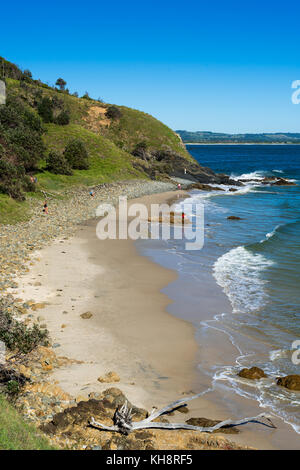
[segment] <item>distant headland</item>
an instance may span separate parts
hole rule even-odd
[[[300,133],[259,133],[255,134],[251,133],[237,134],[232,134],[203,131],[195,131],[195,132],[183,130],[177,130],[176,132],[185,144],[300,144]]]

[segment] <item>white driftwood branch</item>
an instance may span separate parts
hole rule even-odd
[[[257,420],[264,418],[268,421],[268,426],[275,428],[275,427],[271,420],[271,415],[263,413],[253,417],[248,417],[237,420],[228,419],[218,423],[210,427],[204,427],[191,425],[183,423],[169,423],[153,422],[153,420],[167,412],[177,408],[181,405],[202,395],[204,393],[200,393],[191,397],[180,399],[172,403],[157,411],[152,411],[150,415],[144,420],[136,422],[132,422],[132,409],[128,409],[127,401],[123,404],[121,408],[116,410],[113,420],[114,422],[114,426],[107,426],[98,422],[92,417],[90,421],[90,425],[96,428],[100,428],[107,431],[115,432],[119,432],[124,434],[128,434],[133,431],[140,429],[147,429],[151,428],[164,429],[184,429],[211,433],[225,426],[235,426],[256,421],[261,424],[266,424]]]

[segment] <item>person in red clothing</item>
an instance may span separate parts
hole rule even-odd
[[[44,202],[43,211],[45,214],[48,214],[48,207],[46,199]]]

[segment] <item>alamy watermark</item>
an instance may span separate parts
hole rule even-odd
[[[117,208],[110,204],[102,204],[98,206],[96,213],[97,217],[102,217],[98,223],[96,229],[97,237],[102,240],[109,239],[130,239],[135,240],[139,239],[166,240],[174,239],[179,240],[185,240],[185,250],[199,250],[203,248],[204,242],[204,208],[202,203],[183,203],[178,210],[178,203],[171,206],[167,204],[150,204],[150,211],[147,205],[140,203],[132,203],[128,205],[127,197],[121,195]]]
[[[294,80],[291,85],[292,89],[294,89],[296,90],[292,93],[291,100],[293,104],[299,104],[300,102],[300,80]]]
[[[292,344],[292,348],[290,349],[294,350],[291,357],[291,360],[293,364],[298,365],[300,364],[300,340],[295,340]]]

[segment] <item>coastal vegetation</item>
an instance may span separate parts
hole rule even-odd
[[[43,192],[50,191],[66,196],[68,188],[82,188],[105,182],[135,179],[154,179],[167,178],[172,172],[172,165],[166,165],[164,161],[154,158],[158,151],[166,152],[167,158],[172,152],[176,157],[176,166],[180,160],[183,168],[189,163],[197,164],[186,150],[178,136],[164,124],[146,113],[122,106],[104,103],[101,99],[95,100],[91,98],[87,91],[81,99],[76,92],[71,95],[63,78],[59,77],[53,86],[34,79],[30,70],[22,70],[4,58],[0,58],[0,77],[6,84],[6,103],[0,107],[0,222],[13,222],[27,218],[26,192],[29,197],[44,198]],[[147,145],[148,158],[141,158],[135,151],[140,142]]]
[[[27,423],[16,410],[7,400],[4,396],[0,394],[0,420],[1,424],[0,431],[0,450],[52,450],[55,448],[49,442],[46,437],[37,432],[36,428],[34,426]]]

